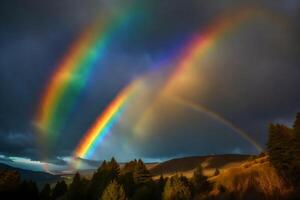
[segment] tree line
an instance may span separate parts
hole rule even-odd
[[[53,200],[55,199],[70,200],[124,200],[128,199],[137,200],[143,199],[144,200],[162,199],[169,200],[178,199],[187,200],[199,193],[205,193],[209,192],[211,186],[207,179],[207,177],[203,175],[201,166],[197,167],[191,180],[181,175],[176,175],[169,178],[165,178],[161,175],[159,179],[154,180],[146,166],[142,160],[134,160],[129,162],[121,169],[119,165],[113,157],[110,161],[104,161],[94,174],[90,180],[83,177],[78,173],[75,174],[72,181],[68,186],[64,180],[57,182],[53,188],[51,188],[50,184],[47,184],[39,191],[35,182],[31,181],[21,181],[18,173],[14,171],[3,171],[0,176],[3,183],[0,182],[0,195],[9,199]],[[3,177],[5,173],[6,178]]]
[[[39,191],[35,182],[31,181],[21,181],[20,175],[15,171],[0,170],[0,199],[19,199],[42,200],[53,200],[57,199],[66,200],[159,200],[180,200],[199,199],[203,200],[218,199],[236,199],[233,193],[229,193],[224,186],[218,185],[219,196],[212,198],[209,194],[213,189],[214,185],[208,181],[208,177],[203,174],[202,166],[200,165],[194,170],[192,178],[188,179],[187,177],[180,175],[176,175],[169,177],[160,176],[160,178],[154,179],[142,160],[134,160],[127,163],[122,168],[113,157],[110,161],[104,161],[98,169],[94,173],[91,179],[86,178],[77,173],[73,177],[72,181],[68,186],[64,180],[58,181],[53,187],[47,184]],[[280,175],[295,188],[296,194],[300,189],[300,112],[297,116],[292,128],[286,126],[281,124],[269,124],[267,148],[266,153],[271,163],[277,170]],[[213,176],[217,176],[221,173],[217,168]]]

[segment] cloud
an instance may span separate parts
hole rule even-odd
[[[253,147],[226,127],[203,113],[199,114],[162,98],[158,98],[159,103],[144,116],[144,112],[154,99],[173,64],[176,63],[176,58],[192,35],[202,32],[213,20],[223,12],[242,5],[256,4],[272,11],[287,21],[288,27],[264,20],[244,25],[221,40],[205,59],[201,60],[187,75],[193,80],[181,86],[180,95],[194,102],[205,106],[223,116],[249,133],[261,144],[265,144],[267,123],[274,121],[290,121],[299,109],[300,96],[299,39],[300,28],[298,24],[300,2],[295,0],[273,2],[269,0],[261,1],[174,1],[149,0],[138,3],[139,8],[146,13],[146,18],[140,19],[132,27],[128,27],[109,43],[105,57],[97,63],[84,92],[80,96],[65,128],[61,133],[48,161],[62,167],[68,162],[60,158],[72,155],[74,148],[97,117],[122,88],[133,79],[154,71],[146,80],[140,97],[129,106],[122,119],[99,147],[93,159],[102,160],[115,156],[123,161],[137,157],[152,159],[168,158],[178,155],[188,155],[232,152],[236,149],[244,153],[253,153]],[[36,0],[25,3],[20,1],[12,0],[1,4],[0,9],[0,137],[0,153],[6,156],[16,156],[39,160],[39,150],[36,144],[36,137],[32,123],[37,106],[48,79],[60,60],[66,53],[72,43],[91,21],[100,13],[119,11],[121,1],[75,0],[65,0],[53,2],[44,2]],[[174,56],[175,61],[166,66],[159,66],[161,60],[171,60]],[[136,1],[121,2],[128,4]]]
[[[86,165],[90,166],[92,168],[98,168],[101,164],[103,161],[94,160],[79,158],[80,157],[76,157],[75,160],[75,161],[79,161],[80,163],[84,163]]]
[[[0,155],[0,162],[9,163],[15,162],[12,160],[12,159],[6,156],[2,155]]]

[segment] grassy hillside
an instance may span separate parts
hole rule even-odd
[[[183,175],[187,177],[191,177],[195,168],[201,164],[204,169],[204,173],[210,177],[215,171],[215,169],[223,170],[233,166],[237,166],[249,159],[252,156],[246,155],[213,155],[211,156],[199,156],[180,158],[173,159],[159,164],[150,169],[151,174],[155,177],[156,176],[160,176],[161,174],[165,176],[170,176],[178,173]]]
[[[267,156],[266,156],[252,160],[244,162],[239,166],[231,167],[222,171],[219,175],[210,178],[209,181],[214,184],[214,188],[210,195],[213,196],[223,195],[220,193],[224,192],[228,195],[229,194],[239,197],[241,199],[260,199],[264,198],[271,199],[283,199],[292,191],[292,187],[281,177],[279,176],[277,172],[274,168],[270,163]]]

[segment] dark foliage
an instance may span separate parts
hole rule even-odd
[[[125,200],[127,199],[126,196],[124,189],[116,180],[113,180],[106,188],[103,193],[101,200]]]
[[[93,176],[87,189],[87,198],[89,199],[96,200],[100,198],[101,197],[104,190],[113,180],[118,180],[120,172],[120,168],[118,163],[116,162],[114,158],[112,158],[110,162],[106,162],[104,161],[97,171]]]
[[[39,192],[36,183],[32,181],[23,181],[20,185],[17,191],[17,195],[19,199],[26,199],[35,200],[39,199]]]
[[[298,113],[296,119],[294,123],[293,128],[286,127],[285,125],[277,124],[271,124],[269,127],[269,136],[267,146],[270,160],[274,166],[279,172],[283,176],[289,181],[293,183],[296,188],[299,188],[300,184],[300,125],[300,113]]]
[[[55,186],[52,193],[52,198],[55,199],[59,199],[57,198],[61,197],[66,194],[67,190],[68,189],[66,184],[65,181],[59,181]]]
[[[40,193],[40,199],[43,200],[51,200],[51,188],[49,184],[47,183],[43,188]]]

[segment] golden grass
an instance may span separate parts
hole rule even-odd
[[[292,191],[292,187],[281,177],[270,163],[266,156],[261,158],[246,162],[237,167],[232,167],[227,169],[223,171],[217,176],[210,178],[209,180],[214,183],[215,187],[211,194],[216,196],[219,192],[218,189],[221,184],[229,192],[233,192],[237,193],[241,195],[245,195],[251,191],[255,190],[265,196],[269,197],[273,197],[275,196],[280,197],[284,197],[288,195]]]

